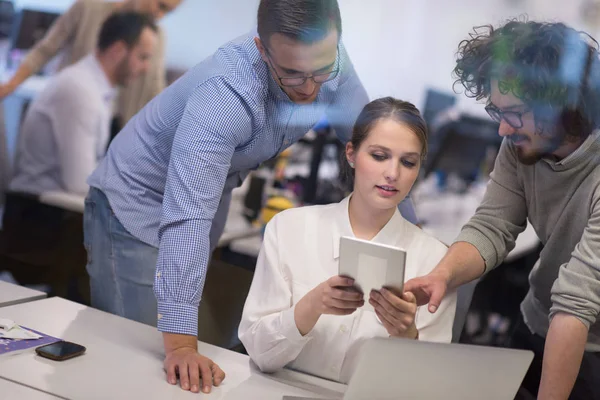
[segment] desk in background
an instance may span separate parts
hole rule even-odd
[[[167,383],[163,369],[163,348],[162,335],[155,328],[109,314],[59,298],[51,298],[40,301],[2,308],[2,316],[13,320],[21,325],[41,332],[86,346],[86,355],[62,362],[56,362],[36,356],[33,350],[0,358],[0,377],[57,396],[70,399],[184,399],[188,398],[217,400],[222,399],[234,400],[241,399],[281,400],[283,395],[337,397],[346,389],[343,385],[291,371],[284,371],[275,375],[264,375],[257,371],[247,356],[204,343],[198,342],[199,352],[217,362],[228,376],[220,388],[215,388],[211,395],[194,394]]]
[[[424,193],[431,190],[432,180],[428,180],[416,189],[414,199],[417,213],[423,222],[423,230],[429,233],[445,244],[450,246],[458,236],[462,228],[475,213],[485,194],[486,184],[482,182],[475,184],[464,194],[448,192]],[[528,223],[526,229],[516,239],[515,247],[507,256],[505,261],[509,262],[536,250],[540,242],[533,227]],[[429,188],[424,186],[429,184]]]
[[[252,226],[243,216],[243,205],[239,196],[234,195],[232,200],[223,234],[219,241],[217,247],[224,247],[234,241],[248,238],[259,237],[260,241],[261,228]],[[39,198],[41,203],[49,205],[73,212],[83,213],[85,206],[85,196],[64,192],[53,192],[42,193]]]
[[[0,307],[2,307],[38,300],[46,297],[46,293],[36,290],[9,283],[8,282],[0,281]]]

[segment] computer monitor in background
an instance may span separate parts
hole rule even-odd
[[[430,129],[433,122],[439,113],[454,106],[456,102],[456,97],[453,93],[449,93],[427,88],[425,104],[422,113],[424,119]]]
[[[15,11],[13,2],[11,1],[2,0],[0,3],[0,39],[4,39],[9,38],[13,30],[13,26],[15,18]]]
[[[440,171],[447,175],[455,174],[468,183],[472,182],[477,176],[490,150],[498,151],[503,140],[498,134],[498,124],[493,120],[464,115],[457,120],[449,122],[448,126],[440,127],[440,145],[435,153],[430,154],[430,159],[426,166],[425,174],[426,176],[435,171]]]
[[[28,9],[22,9],[17,15],[13,33],[12,49],[25,50],[31,49],[38,41],[42,39],[51,26],[60,15],[59,13]]]

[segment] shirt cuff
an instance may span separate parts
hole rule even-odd
[[[198,306],[196,305],[159,302],[158,305],[158,322],[157,326],[159,331],[167,333],[182,334],[186,335],[197,336],[198,328]]]
[[[297,327],[295,321],[294,313],[295,311],[295,305],[287,310],[281,312],[281,329],[280,334],[288,340],[293,343],[299,343],[299,344],[308,342],[312,337],[312,332],[314,331],[314,327],[306,336],[302,336]]]
[[[496,249],[491,241],[478,230],[470,227],[466,227],[461,230],[459,235],[453,243],[462,242],[466,242],[476,247],[485,262],[485,269],[484,273],[486,273],[497,266],[498,260]]]

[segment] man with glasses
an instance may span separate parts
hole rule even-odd
[[[148,324],[156,324],[163,333],[166,357],[164,365],[169,383],[177,384],[176,372],[184,390],[209,392],[212,384],[219,385],[225,375],[217,365],[197,352],[198,309],[210,256],[223,230],[233,187],[238,187],[250,171],[277,155],[302,137],[325,115],[343,141],[349,140],[352,125],[368,99],[340,39],[342,29],[337,0],[261,0],[258,12],[258,37],[253,33],[226,44],[155,98],[130,121],[112,143],[106,157],[88,180],[90,187],[85,212],[85,243],[89,258],[87,267],[90,277],[92,305],[100,309]]]
[[[445,257],[429,275],[407,282],[405,290],[414,292],[421,304],[429,303],[429,311],[435,312],[446,292],[478,277],[499,265],[514,247],[517,236],[531,223],[544,247],[529,277],[530,289],[521,306],[521,320],[517,322],[510,345],[517,348],[533,350],[535,357],[521,388],[541,399],[600,399],[600,220],[600,61],[597,42],[587,35],[559,23],[544,23],[511,21],[499,28],[480,27],[460,44],[455,74],[469,96],[488,101],[486,109],[491,117],[500,124],[499,133],[504,139],[484,199],[473,217],[464,227]]]

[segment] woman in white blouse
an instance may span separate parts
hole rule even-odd
[[[267,225],[262,249],[259,255],[253,282],[245,305],[239,331],[239,337],[252,359],[263,372],[271,372],[287,366],[310,374],[346,383],[352,375],[361,343],[367,338],[393,336],[440,342],[450,342],[457,297],[453,292],[446,297],[435,314],[430,314],[425,307],[417,307],[414,295],[408,292],[398,296],[385,289],[364,294],[352,290],[353,280],[338,275],[339,240],[341,236],[351,236],[405,249],[407,253],[405,280],[424,275],[434,268],[446,252],[446,246],[400,216],[397,206],[409,192],[418,176],[421,163],[426,154],[427,135],[426,126],[418,111],[412,104],[388,97],[376,100],[366,105],[357,120],[351,141],[346,148],[346,158],[354,181],[352,195],[337,204],[296,208],[279,213]],[[362,308],[366,299],[374,307],[374,312]]]

